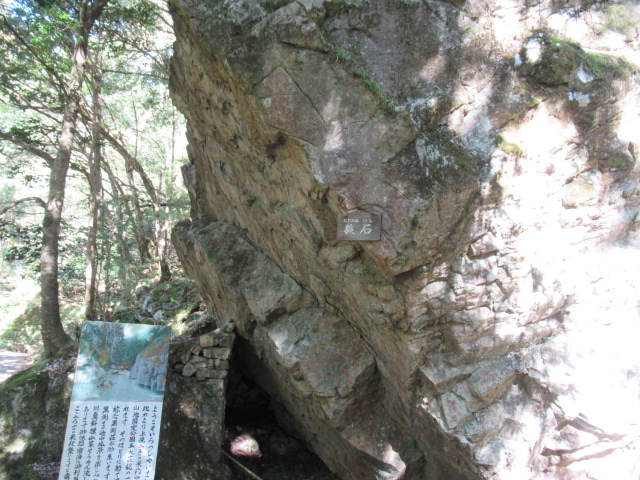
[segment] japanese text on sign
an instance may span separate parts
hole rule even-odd
[[[362,212],[339,215],[337,227],[337,240],[370,241],[376,241],[381,239],[381,215]]]
[[[72,401],[67,429],[67,441],[61,463],[60,480],[153,480],[155,473],[155,460],[159,435],[162,403],[158,402],[84,402]]]

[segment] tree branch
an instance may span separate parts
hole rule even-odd
[[[157,191],[153,183],[138,160],[129,152],[123,143],[107,130],[102,123],[100,126],[100,133],[117,153],[124,159],[126,164],[139,175],[142,180],[145,190],[153,203],[154,204],[158,204],[158,196]],[[80,113],[83,123],[88,124],[94,121],[91,113],[87,111],[86,106],[82,104],[82,108]]]
[[[146,173],[144,169],[137,159],[131,154],[121,142],[101,125],[100,128],[100,133],[108,142],[123,158],[128,165],[135,171],[136,171],[142,180],[145,189],[151,200],[154,204],[158,204],[158,197],[156,189],[151,180]]]
[[[65,92],[66,90],[64,81],[58,74],[54,68],[49,65],[42,59],[39,56],[35,51],[10,23],[5,15],[0,15],[4,21],[4,23],[17,40],[23,45],[32,56],[36,62],[40,64],[50,76],[50,80],[54,87],[60,91]],[[57,85],[52,81],[54,78],[57,83]]]
[[[229,454],[223,450],[220,451],[226,456],[224,457],[226,457],[239,467],[247,474],[252,478],[256,480],[263,480],[259,476],[250,470],[241,463],[234,458]]]
[[[52,166],[55,161],[55,157],[45,151],[31,145],[4,132],[0,132],[0,139],[6,140],[23,149],[45,160],[49,166]]]
[[[14,208],[18,205],[24,203],[32,201],[36,203],[43,208],[46,208],[46,202],[38,197],[27,197],[22,199],[17,200],[4,207],[0,211],[0,217],[10,210]]]
[[[89,6],[89,9],[87,19],[85,26],[87,32],[90,32],[96,20],[101,16],[102,12],[110,0],[97,0],[93,5]]]
[[[139,72],[131,72],[119,70],[112,70],[106,69],[102,72],[109,73],[114,73],[126,75],[139,76],[153,78],[164,81],[168,81],[169,79],[170,78],[158,75]]]

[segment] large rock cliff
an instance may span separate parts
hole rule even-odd
[[[637,355],[639,291],[634,278],[640,266],[638,220],[640,190],[637,161],[640,91],[637,87],[638,9],[630,4],[586,8],[596,2],[560,1],[302,0],[170,0],[177,38],[171,80],[173,99],[187,118],[190,162],[183,170],[192,203],[192,219],[174,228],[173,239],[187,272],[196,279],[220,326],[234,321],[237,333],[236,353],[271,397],[283,423],[291,427],[342,479],[637,479],[640,472],[640,360]],[[374,242],[337,242],[337,215],[354,209],[382,216],[382,239]]]

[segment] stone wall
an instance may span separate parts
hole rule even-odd
[[[606,9],[586,11],[576,2],[457,2],[385,0],[377,2],[328,0],[208,2],[171,0],[177,38],[171,78],[173,99],[188,119],[190,165],[182,169],[191,196],[193,220],[177,225],[172,236],[182,261],[222,325],[232,321],[243,340],[242,358],[305,440],[341,478],[517,479],[638,478],[639,365],[634,344],[638,331],[639,294],[633,278],[638,267],[638,131],[640,92],[637,87],[638,32],[612,32]],[[354,209],[382,215],[382,239],[378,242],[336,242],[336,216]],[[627,4],[626,16],[639,15],[636,8]]]

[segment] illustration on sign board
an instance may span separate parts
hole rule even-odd
[[[170,337],[170,328],[147,325],[98,322],[85,322],[77,363],[72,400],[77,401],[162,401],[166,377],[167,356]]]

